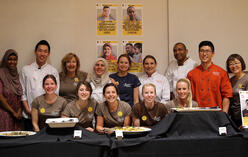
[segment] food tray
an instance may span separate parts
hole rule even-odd
[[[190,108],[171,108],[171,110],[178,112],[193,112],[208,111],[221,111],[221,109],[219,108],[203,107],[194,107]]]
[[[20,137],[34,135],[36,134],[36,132],[28,131],[3,131],[5,132],[0,132],[0,136],[5,137]]]
[[[46,120],[46,123],[50,126],[48,127],[55,128],[68,128],[73,127],[77,124],[75,123],[78,123],[78,118],[50,118]]]
[[[142,134],[150,132],[152,130],[151,128],[141,127],[113,127],[115,128],[110,128],[110,131],[114,131],[118,130],[122,131],[124,135],[129,135]]]

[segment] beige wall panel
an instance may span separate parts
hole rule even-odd
[[[19,69],[24,65],[28,64],[34,61],[34,49],[35,45],[39,40],[44,39],[48,40],[51,45],[51,50],[50,63],[60,70],[60,63],[63,56],[69,52],[74,52],[79,56],[82,63],[81,69],[85,71],[89,71],[92,64],[96,57],[96,40],[100,40],[111,39],[121,41],[126,39],[131,40],[143,40],[144,42],[143,55],[150,54],[154,55],[158,60],[159,64],[157,69],[163,73],[168,63],[168,56],[167,52],[168,48],[167,19],[167,0],[131,0],[116,0],[112,1],[102,0],[0,0],[0,23],[1,27],[0,32],[0,57],[2,57],[4,52],[9,48],[12,48],[17,50],[19,54],[19,62],[18,67]],[[104,3],[106,2],[114,2],[120,4],[123,2],[142,3],[144,4],[144,35],[141,37],[124,37],[121,35],[120,22],[118,26],[119,30],[117,36],[111,37],[98,37],[96,34],[96,16],[95,3]],[[119,7],[118,15],[121,16],[121,7]]]
[[[242,55],[247,62],[248,58],[248,49],[247,45],[248,27],[248,10],[247,12],[248,4],[248,0],[169,0],[169,55],[170,60],[173,59],[173,55],[172,50],[174,43],[181,41],[185,43],[188,48],[190,52],[190,56],[199,62],[198,51],[198,45],[200,41],[205,40],[211,40],[214,44],[216,49],[216,53],[214,57],[214,63],[224,68],[225,68],[225,62],[228,56],[233,53],[238,53]]]

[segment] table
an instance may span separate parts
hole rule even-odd
[[[103,135],[99,135],[95,133],[91,133],[79,127],[75,129],[82,129],[83,133],[83,138],[79,140],[72,139],[73,129],[56,129],[44,128],[41,132],[34,136],[16,139],[0,139],[0,153],[1,157],[7,156],[10,157],[14,156],[23,157],[56,156],[60,157],[77,156],[106,157],[133,157],[146,157],[171,156],[175,157],[180,156],[186,157],[199,156],[203,157],[224,156],[247,156],[248,152],[248,131],[238,131],[232,122],[226,114],[222,112],[192,112],[188,113],[172,113],[167,116],[158,124],[154,126],[149,134],[143,137],[133,138],[135,137],[125,138],[119,142],[114,136]],[[227,136],[220,136],[218,133],[218,127],[226,126],[227,130]]]

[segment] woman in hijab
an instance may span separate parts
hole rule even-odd
[[[103,58],[97,58],[97,59],[93,65],[93,66],[92,70],[87,79],[88,83],[89,81],[92,88],[92,93],[91,97],[95,99],[98,103],[101,103],[105,101],[104,97],[103,96],[103,88],[106,84],[111,82],[110,78],[109,77],[108,69],[108,65],[107,61]]]
[[[113,54],[112,49],[112,47],[110,43],[105,43],[103,46],[103,56],[102,57],[107,60],[117,60],[117,57]]]
[[[8,131],[21,130],[21,104],[22,88],[19,80],[19,76],[17,70],[17,66],[18,56],[16,51],[12,49],[10,49],[5,52],[5,54],[2,59],[0,67],[0,131]]]

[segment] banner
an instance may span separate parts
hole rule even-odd
[[[117,29],[117,20],[116,22],[117,14],[117,4],[96,4],[97,20],[97,35],[101,36],[108,35],[116,35]]]
[[[240,97],[241,114],[242,120],[242,126],[245,126],[243,127],[248,128],[248,91],[239,91]]]
[[[125,35],[136,35],[141,36],[143,32],[143,5],[139,4],[122,4],[122,34]]]

